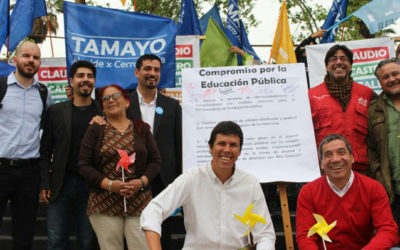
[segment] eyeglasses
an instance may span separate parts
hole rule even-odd
[[[331,56],[328,60],[328,62],[335,62],[339,59],[341,60],[339,61],[348,62],[349,60],[349,58],[345,56],[338,57],[334,56],[332,58]]]
[[[120,92],[118,92],[111,95],[103,96],[102,99],[103,102],[108,101],[112,98],[113,100],[117,100],[121,97],[122,93]]]

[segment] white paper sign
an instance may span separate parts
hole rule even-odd
[[[278,181],[295,182],[308,182],[320,176],[315,140],[307,91],[306,77],[303,64],[290,64],[286,65],[270,65],[183,69],[183,76],[182,98],[183,116],[183,162],[184,170],[201,165],[211,160],[208,145],[208,140],[213,127],[220,121],[229,120],[236,122],[241,126],[244,134],[244,144],[238,161],[237,166],[256,176],[262,182],[274,182]]]

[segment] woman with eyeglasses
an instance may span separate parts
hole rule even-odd
[[[96,234],[102,250],[115,250],[124,249],[124,235],[129,249],[148,249],[145,238],[140,231],[139,219],[142,211],[152,198],[150,182],[159,171],[161,162],[159,152],[148,125],[140,120],[126,118],[126,111],[129,106],[129,93],[119,86],[115,84],[99,89],[98,94],[107,122],[103,125],[95,123],[88,128],[82,140],[78,167],[80,175],[85,179],[91,189],[88,202],[88,211],[89,219]],[[122,167],[117,170],[115,169],[121,158],[118,149],[123,150],[130,156],[135,153],[134,163],[128,166],[129,172],[124,169],[125,182],[122,181]],[[126,200],[126,213],[124,209],[124,196]]]

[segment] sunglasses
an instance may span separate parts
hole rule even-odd
[[[120,92],[118,92],[111,95],[103,96],[102,99],[103,102],[108,101],[112,98],[113,100],[117,100],[121,97],[122,93]]]
[[[328,62],[335,62],[339,59],[344,62],[346,62],[350,61],[349,58],[348,58],[345,56],[338,57],[336,56],[332,56],[334,57],[330,57],[328,60]]]

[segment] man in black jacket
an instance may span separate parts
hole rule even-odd
[[[182,114],[181,107],[178,101],[162,94],[157,91],[157,87],[160,80],[162,64],[160,58],[155,55],[147,54],[140,57],[136,63],[135,75],[138,80],[138,85],[136,90],[131,93],[130,100],[130,106],[128,110],[128,116],[143,120],[151,126],[151,130],[155,139],[161,155],[161,168],[159,173],[151,183],[153,195],[154,198],[178,176],[182,173],[182,149],[181,145],[182,141]],[[169,224],[173,222],[167,219],[163,224],[163,236],[162,241],[163,249],[170,249],[173,243],[168,243],[170,239],[170,235]],[[174,222],[174,230],[179,226]]]
[[[78,243],[81,249],[89,249],[93,233],[86,212],[88,197],[88,192],[83,181],[78,174],[77,167],[81,140],[92,118],[93,117],[102,113],[100,107],[95,101],[91,99],[91,94],[94,88],[96,73],[96,68],[91,62],[85,61],[77,61],[71,66],[70,73],[70,81],[73,91],[74,99],[52,105],[48,111],[44,127],[43,135],[41,141],[40,156],[41,182],[40,186],[41,190],[40,195],[41,200],[48,204],[47,215],[48,245],[48,250],[63,249],[68,249],[69,234],[68,234],[72,217],[75,217],[77,227],[76,231]]]

